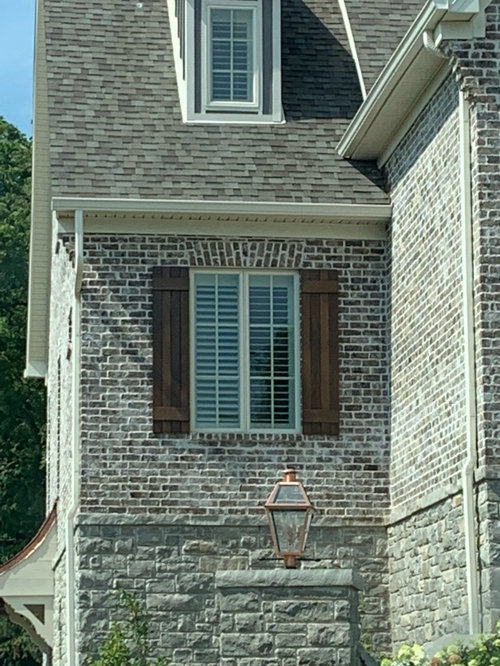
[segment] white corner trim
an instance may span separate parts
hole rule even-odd
[[[361,90],[363,101],[367,96],[366,87],[364,82],[363,75],[359,59],[355,41],[350,20],[346,6],[345,0],[338,0],[339,6],[343,20],[349,45],[351,49],[351,54],[353,58]]]
[[[185,123],[187,115],[186,102],[186,83],[183,74],[183,65],[180,53],[181,45],[177,28],[177,19],[175,15],[175,0],[167,0],[167,4],[169,19],[170,34],[173,50],[175,68],[178,91],[179,100],[182,118]]]

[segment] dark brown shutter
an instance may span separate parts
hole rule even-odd
[[[153,429],[155,433],[188,433],[190,424],[189,403],[189,269],[184,267],[158,267],[153,269]]]
[[[336,270],[302,270],[301,275],[302,364],[302,425],[304,434],[322,434],[337,435],[339,431],[339,384],[338,351],[338,278]]]

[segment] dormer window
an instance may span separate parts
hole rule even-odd
[[[182,113],[185,122],[223,123],[256,123],[282,122],[280,54],[280,11],[279,0],[168,0],[176,61],[176,68]]]
[[[256,47],[256,36],[259,32],[260,22],[260,3],[240,3],[222,4],[205,0],[203,22],[203,47],[205,65],[204,82],[204,109],[224,110],[229,109],[258,109],[261,69]]]

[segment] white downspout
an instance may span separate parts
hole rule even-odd
[[[474,289],[473,272],[471,187],[470,148],[470,114],[469,105],[464,93],[461,89],[459,95],[460,170],[462,237],[464,343],[465,395],[466,411],[466,440],[467,454],[462,471],[467,584],[469,633],[476,636],[480,630],[478,563],[474,493],[474,473],[477,466],[477,433],[475,351],[473,293]]]
[[[459,89],[459,158],[462,240],[462,285],[464,340],[464,369],[466,433],[466,456],[462,469],[462,480],[464,519],[469,634],[476,635],[480,632],[478,562],[474,493],[474,475],[477,465],[477,434],[474,311],[473,253],[472,246],[471,154],[470,111],[468,102],[463,91]],[[424,47],[443,58],[449,57],[440,50],[441,37],[435,39],[433,34],[427,31],[423,35]]]
[[[67,634],[67,666],[77,666],[76,656],[75,570],[74,543],[74,519],[79,506],[80,474],[80,371],[81,349],[81,326],[80,322],[81,302],[80,298],[83,268],[83,211],[76,209],[74,221],[75,253],[75,275],[72,322],[72,458],[70,506],[67,514],[66,533],[66,569],[67,579],[66,602]]]

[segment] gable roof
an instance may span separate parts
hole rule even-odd
[[[335,147],[362,99],[338,4],[314,0],[282,0],[282,54],[283,104],[287,123],[271,125],[230,125],[184,124],[181,119],[166,1],[156,0],[141,3],[119,0],[45,0],[45,22],[50,134],[51,187],[53,196],[141,197],[157,198],[367,203],[388,203],[381,176],[372,165],[349,163],[338,156]]]
[[[367,92],[371,89],[390,57],[418,14],[423,5],[423,0],[405,0],[399,3],[392,0],[345,0],[345,3],[365,87]]]

